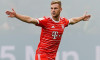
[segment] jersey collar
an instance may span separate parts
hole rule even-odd
[[[56,23],[59,23],[60,19],[59,17],[59,21],[54,20],[50,15],[50,17],[52,20],[53,21]]]

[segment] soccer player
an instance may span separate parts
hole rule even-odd
[[[77,17],[69,19],[69,20],[63,17],[60,17],[60,14],[62,10],[61,3],[61,1],[52,1],[51,4],[51,16],[49,17],[45,16],[42,18],[40,18],[36,19],[28,16],[26,16],[16,13],[14,9],[11,10],[13,11],[6,11],[6,14],[9,15],[7,16],[13,18],[14,17],[24,22],[35,24],[36,26],[40,26],[42,28],[41,31],[40,41],[37,49],[36,52],[35,60],[55,60],[56,54],[60,43],[63,32],[65,27],[66,27],[70,24],[72,24],[72,25],[78,22],[83,21],[88,21],[91,16],[92,15],[87,15],[87,11],[83,16],[79,17]]]

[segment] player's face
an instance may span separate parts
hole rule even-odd
[[[52,17],[56,17],[55,18],[59,16],[62,9],[59,5],[60,4],[52,4],[51,7],[51,13]]]

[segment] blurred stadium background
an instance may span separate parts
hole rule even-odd
[[[34,60],[35,51],[39,42],[39,40],[41,29],[40,27],[36,27],[35,25],[22,22],[15,18],[8,18],[6,14],[5,13],[6,10],[11,10],[11,8],[14,8],[16,11],[18,13],[29,16],[36,18],[39,18],[45,16],[50,16],[50,4],[51,0],[0,0],[0,60]],[[89,12],[87,13],[92,15],[90,21],[86,22],[81,22],[77,24],[73,25],[70,25],[65,29],[60,46],[58,52],[56,60],[100,60],[100,25],[100,16],[99,18],[100,12],[100,5],[99,0],[66,0],[62,0],[62,4],[63,10],[61,14],[61,16],[63,16],[67,18],[68,19],[72,17],[77,17],[83,15],[84,12],[87,11]]]

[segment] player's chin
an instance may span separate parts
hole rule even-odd
[[[57,15],[52,15],[52,17],[57,17]]]

